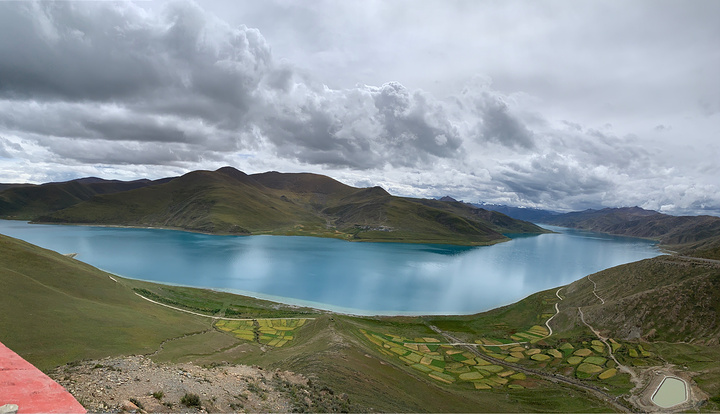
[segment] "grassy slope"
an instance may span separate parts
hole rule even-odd
[[[551,347],[566,341],[577,343],[596,339],[580,320],[577,308],[582,307],[587,321],[606,336],[632,344],[642,344],[653,349],[661,358],[650,363],[661,364],[665,361],[694,374],[694,381],[713,398],[703,409],[712,413],[720,409],[720,352],[720,264],[687,260],[670,256],[660,257],[618,266],[589,276],[597,285],[597,293],[606,301],[603,306],[593,293],[593,286],[588,278],[583,278],[562,288],[560,294],[565,299],[559,302],[561,312],[553,321],[554,335],[544,341]],[[428,322],[467,340],[481,336],[503,338],[534,325],[542,325],[545,320],[538,315],[555,313],[551,303],[557,288],[534,294],[518,302],[477,315],[432,317],[425,318]],[[619,359],[628,356],[620,352]]]
[[[48,222],[88,223],[140,226],[172,227],[212,233],[309,235],[340,238],[348,240],[420,242],[464,244],[488,244],[508,239],[500,233],[544,233],[543,229],[528,223],[518,221],[503,215],[468,206],[395,197],[378,187],[363,189],[350,187],[324,176],[313,174],[295,174],[267,173],[250,176],[227,166],[215,172],[205,171],[192,172],[167,183],[116,194],[99,196],[37,219]]]
[[[127,286],[114,282],[104,273],[86,264],[5,236],[0,236],[0,290],[3,294],[0,324],[0,341],[43,370],[76,359],[130,353],[152,352],[163,340],[188,333],[208,329],[209,325],[204,319],[164,309],[139,298]]]
[[[616,338],[658,340],[674,342],[683,341],[718,345],[720,336],[720,266],[709,263],[688,261],[670,256],[661,256],[608,269],[590,276],[598,285],[598,294],[607,301],[603,306],[592,294],[592,283],[585,277],[568,286],[566,290],[569,297],[562,305],[570,308],[580,306],[584,307],[587,320],[606,331]]]

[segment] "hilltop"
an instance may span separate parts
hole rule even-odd
[[[292,174],[275,172],[248,175],[232,167],[225,167],[214,171],[194,171],[178,177],[154,181],[113,182],[93,179],[74,180],[70,182],[8,189],[0,193],[0,217],[29,219],[35,222],[164,227],[211,233],[244,235],[263,234],[301,235],[331,237],[357,241],[413,242],[482,245],[508,240],[505,234],[514,233],[540,234],[547,231],[533,224],[465,204],[392,196],[380,187],[357,188],[346,185],[326,176],[307,173]]]
[[[31,220],[41,215],[49,214],[55,211],[66,208],[101,194],[110,194],[135,189],[165,182],[169,179],[152,181],[147,179],[131,181],[105,180],[95,177],[88,177],[80,179],[56,183],[48,183],[39,185],[25,184],[0,184],[0,217],[11,219]]]

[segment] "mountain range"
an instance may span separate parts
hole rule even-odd
[[[592,231],[616,235],[656,240],[666,249],[689,255],[715,259],[720,259],[720,217],[704,215],[696,216],[675,216],[637,207],[627,207],[594,209],[565,213],[548,210],[484,203],[472,204],[473,206],[502,213],[515,219],[576,229]],[[456,202],[452,197],[444,196],[440,200]]]
[[[717,258],[720,247],[720,218],[713,216],[673,216],[637,207],[624,207],[622,208],[606,208],[599,210],[587,210],[559,215],[540,221],[547,224],[618,235],[653,239],[659,241],[661,245],[677,251],[712,258]]]
[[[498,212],[505,214],[516,219],[528,221],[536,223],[543,223],[557,216],[562,215],[562,213],[554,211],[534,208],[516,207],[504,205],[485,203],[473,203],[470,204],[476,207]]]
[[[308,235],[363,241],[418,242],[477,245],[509,240],[505,234],[516,233],[540,234],[547,231],[533,224],[511,218],[503,214],[474,207],[466,204],[392,196],[380,187],[357,188],[346,185],[326,176],[307,173],[292,174],[275,172],[248,175],[232,167],[224,167],[214,171],[194,171],[181,176],[159,180],[115,181],[87,178],[67,182],[5,188],[0,194],[0,217],[38,222],[175,228],[210,233],[247,235],[258,234]]]

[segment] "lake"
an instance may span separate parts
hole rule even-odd
[[[614,266],[660,255],[656,243],[650,241],[554,227],[543,226],[559,233],[516,237],[511,241],[491,246],[471,247],[444,245],[348,242],[334,239],[292,236],[218,236],[171,230],[57,225],[39,225],[16,221],[0,220],[0,233],[62,253],[78,253],[77,259],[121,276],[169,284],[211,288],[280,302],[361,315],[440,314],[471,314],[514,302],[535,292],[567,284],[589,274]]]

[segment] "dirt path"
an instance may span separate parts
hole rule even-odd
[[[622,364],[617,360],[612,351],[612,347],[607,338],[601,335],[600,332],[595,329],[590,324],[585,321],[584,316],[582,309],[578,306],[578,313],[579,311],[581,321],[588,327],[603,344],[607,347],[609,356],[613,360],[620,371],[627,373],[631,378],[631,382],[635,385],[631,393],[642,388],[642,382],[634,370]]]
[[[517,342],[498,344],[483,344],[462,342],[458,341],[458,342],[441,343],[442,345],[459,346],[468,346],[475,347],[479,346],[488,347],[501,347],[514,346],[521,345],[529,343],[528,341]],[[556,313],[546,320],[545,324],[549,332],[543,339],[550,337],[554,332],[549,324],[552,319],[559,314],[560,310],[558,304],[560,303],[555,303],[555,307]],[[425,345],[428,343],[422,342],[407,342],[403,344],[420,345]],[[564,287],[560,287],[555,293],[558,298],[562,301],[564,299],[558,294]],[[439,333],[441,332],[435,331]]]
[[[207,315],[164,304],[150,299],[139,294],[135,292],[134,293],[138,296],[146,300],[155,304],[170,308],[171,309],[203,317],[214,319],[226,320],[237,321],[245,321],[268,320],[291,320],[295,319],[299,320],[302,319],[313,320],[316,318],[308,317],[295,317],[273,318],[232,318],[215,316]]]
[[[545,337],[545,338],[550,337],[553,333],[553,331],[549,323],[552,319],[558,315],[560,311],[559,308],[559,302],[555,302],[555,307],[556,313],[549,318],[548,319],[545,323],[545,324],[548,329],[549,333]],[[560,287],[555,293],[555,294],[562,302],[563,298],[559,295],[560,290],[564,287]]]
[[[607,338],[601,335],[599,331],[589,324],[585,319],[581,308],[577,307],[582,323],[586,325],[601,342],[607,347],[609,356],[616,364],[619,370],[626,373],[631,376],[631,382],[635,385],[631,393],[642,388],[642,382],[634,370],[620,363],[613,354],[612,347]],[[589,274],[587,279],[593,283],[593,293],[601,302],[601,304],[605,304],[604,299],[597,294],[597,283],[591,279]]]
[[[596,282],[591,279],[589,274],[588,276],[587,274],[587,278],[593,285],[593,289],[592,293],[594,294],[596,298],[600,300],[602,305],[606,304],[605,303],[604,299],[599,296],[596,292],[597,288],[597,286]]]

